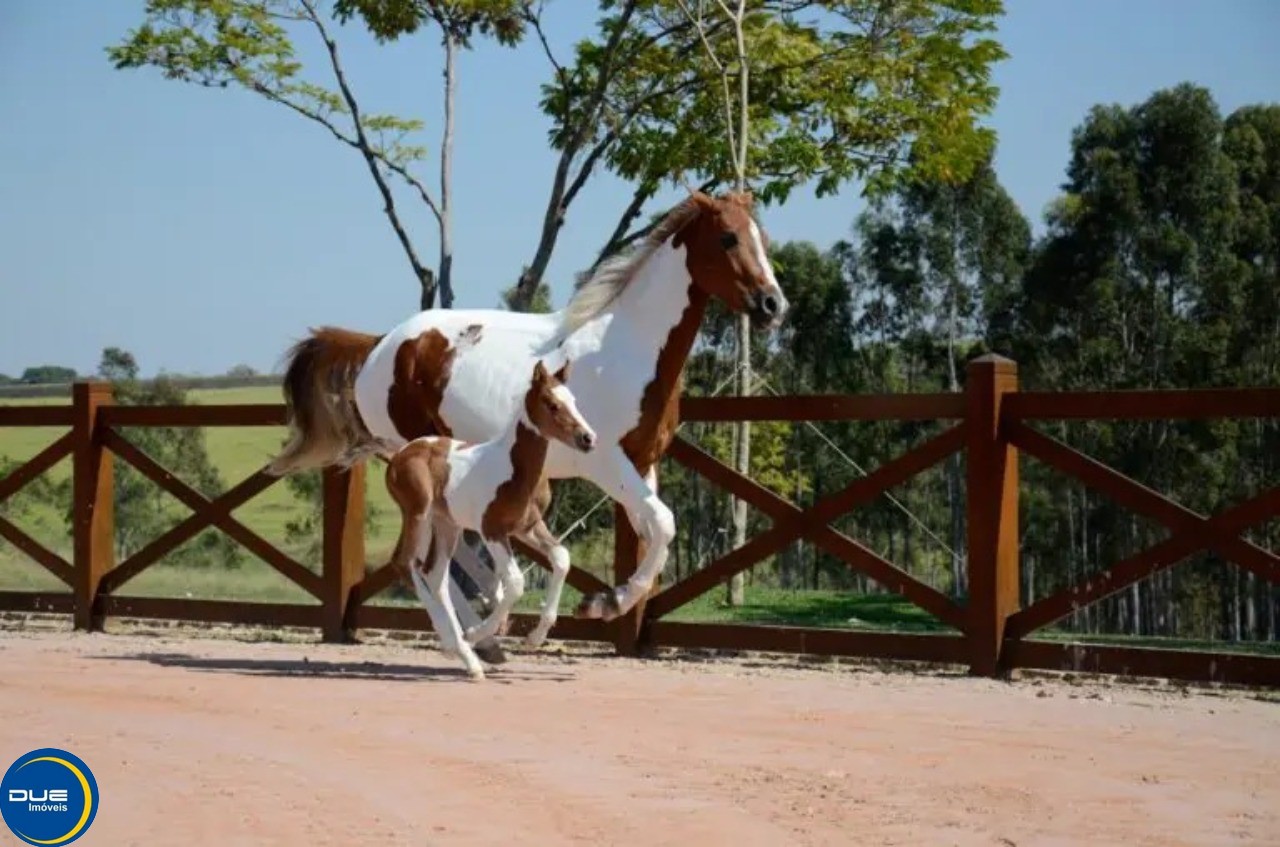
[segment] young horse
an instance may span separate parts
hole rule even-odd
[[[402,526],[393,557],[395,568],[408,577],[433,622],[446,653],[459,655],[472,678],[484,678],[482,667],[469,641],[492,638],[524,591],[524,582],[510,546],[510,536],[541,522],[541,512],[532,500],[541,480],[549,439],[589,454],[596,443],[596,435],[578,412],[573,396],[564,386],[569,364],[552,376],[538,359],[518,417],[506,434],[494,440],[469,446],[449,437],[425,437],[410,442],[391,458],[386,474],[386,488],[401,510]],[[448,564],[465,529],[477,530],[493,555],[503,591],[495,609],[473,632],[461,633],[447,585]],[[555,620],[546,621],[555,606],[545,607],[539,627],[547,630]]]
[[[560,313],[533,314],[496,310],[429,310],[420,312],[381,337],[332,328],[319,329],[293,347],[283,384],[293,438],[270,468],[276,474],[352,461],[397,449],[412,438],[435,433],[480,442],[502,434],[519,411],[515,401],[532,361],[557,349],[576,362],[568,385],[599,436],[600,449],[584,455],[552,443],[546,461],[547,478],[587,478],[623,506],[645,548],[642,560],[627,584],[583,599],[578,616],[609,620],[627,612],[650,591],[665,563],[675,528],[672,512],[658,497],[654,468],[675,433],[683,368],[711,295],[720,298],[733,312],[749,312],[756,329],[777,327],[788,308],[767,257],[767,239],[754,220],[749,196],[714,198],[696,192],[669,212],[633,251],[603,262]],[[552,536],[516,535],[567,571],[570,554]],[[470,324],[483,326],[483,341],[461,352],[448,340]]]

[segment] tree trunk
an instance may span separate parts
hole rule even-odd
[[[737,323],[737,340],[738,396],[747,396],[751,390],[750,327],[748,315],[739,315]],[[749,475],[750,467],[751,427],[749,421],[740,421],[735,426],[735,470],[744,476]],[[735,497],[732,502],[733,540],[734,549],[743,546],[747,539],[748,503]],[[741,606],[745,602],[744,591],[744,573],[740,572],[731,578],[728,593],[729,606]]]
[[[452,218],[452,199],[451,182],[454,136],[454,125],[456,90],[456,64],[457,40],[451,29],[445,26],[444,44],[445,48],[445,86],[444,123],[441,153],[440,250],[438,285],[442,308],[452,308],[454,300],[451,278],[453,257]]]

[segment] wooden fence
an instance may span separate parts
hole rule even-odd
[[[997,676],[1017,667],[1123,674],[1280,686],[1280,657],[1037,641],[1028,636],[1207,547],[1273,585],[1280,581],[1280,557],[1243,539],[1239,534],[1280,514],[1280,487],[1270,489],[1211,518],[1191,511],[1036,429],[1032,422],[1046,420],[1280,418],[1280,388],[1046,393],[1018,391],[1015,363],[992,355],[970,363],[964,393],[844,396],[684,398],[682,420],[948,421],[949,428],[804,510],[677,437],[667,456],[753,506],[774,521],[769,529],[678,582],[660,587],[630,615],[611,624],[560,617],[553,637],[613,642],[621,653],[641,652],[650,645],[722,648],[960,663],[978,675]],[[120,435],[119,427],[278,426],[286,419],[281,405],[113,406],[108,384],[77,383],[70,406],[0,406],[0,426],[60,426],[70,431],[0,481],[1,502],[67,455],[73,456],[73,557],[68,563],[0,516],[0,535],[70,586],[65,593],[0,591],[0,610],[70,612],[78,629],[94,629],[106,615],[319,628],[327,641],[345,640],[356,628],[425,629],[430,623],[421,609],[377,606],[366,603],[397,579],[388,565],[366,574],[364,546],[364,467],[324,472],[322,564],[318,575],[231,517],[233,510],[277,481],[260,470],[212,501],[181,481]],[[798,539],[809,541],[950,625],[955,634],[908,634],[737,624],[686,623],[663,620],[668,614]],[[1171,530],[1168,539],[1020,609],[1018,461],[1024,452]],[[831,526],[833,521],[963,449],[966,453],[968,602],[961,605]],[[312,605],[133,597],[121,593],[128,582],[167,553],[208,526],[223,531],[315,598]],[[193,514],[118,564],[113,557],[112,477],[116,457],[132,465],[191,509]],[[642,551],[627,521],[615,513],[615,580],[630,576]],[[592,574],[574,567],[568,582],[586,593],[607,587]],[[516,614],[511,632],[524,632],[536,618]]]

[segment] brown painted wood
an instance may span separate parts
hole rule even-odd
[[[213,500],[202,513],[193,514],[153,540],[102,577],[100,589],[103,593],[113,593],[161,557],[208,526],[214,514],[229,514],[245,502],[278,481],[278,477],[260,471]],[[301,586],[314,596],[319,597],[319,577],[308,570],[311,587]]]
[[[1151,420],[1237,418],[1280,418],[1280,389],[1260,387],[1186,390],[1143,390],[1064,392],[1018,392],[1006,400],[1004,412],[1011,420]]]
[[[676,438],[666,454],[773,518],[775,525],[745,544],[658,594],[649,603],[649,617],[657,619],[712,589],[736,573],[777,552],[797,538],[806,538],[953,627],[963,629],[964,617],[950,599],[901,570],[862,545],[828,526],[832,520],[945,459],[964,443],[964,424],[955,426],[907,452],[805,510],[748,479],[683,439]]]
[[[1217,652],[1207,652],[1105,645],[1060,643],[1041,641],[1017,641],[1006,644],[1011,666],[1072,672],[1109,674],[1271,687],[1280,687],[1280,657]]]
[[[0,516],[0,537],[6,540],[69,586],[74,586],[75,572],[70,563],[57,554],[51,551],[2,516]]]
[[[1199,538],[1182,532],[1131,556],[1104,571],[1088,575],[1084,583],[1071,586],[1039,600],[1010,617],[1006,627],[1006,637],[1020,638],[1062,619],[1075,611],[1121,591],[1130,585],[1175,564],[1203,547]],[[1241,503],[1210,519],[1210,523],[1223,531],[1237,533],[1280,514],[1280,486]]]
[[[75,604],[74,594],[67,592],[35,592],[0,590],[0,611],[36,613],[70,614],[74,612]]]
[[[1197,539],[1200,548],[1208,547],[1274,585],[1280,578],[1280,557],[1212,524],[1206,517],[1174,502],[1163,495],[1063,443],[1021,422],[1009,422],[1007,426],[1009,436],[1020,448],[1049,465],[1074,477],[1107,496],[1119,505],[1156,520],[1174,532]]]
[[[311,605],[214,600],[185,598],[138,597],[110,595],[98,598],[103,616],[127,617],[265,626],[320,627],[322,608],[318,605]]]
[[[415,606],[393,606],[361,605],[354,612],[356,626],[360,629],[381,629],[411,631],[433,631],[429,617],[422,608]],[[568,615],[561,615],[550,633],[553,638],[611,643],[614,639],[611,625],[598,620],[579,619]],[[537,622],[538,616],[529,612],[510,615],[509,636],[525,635]]]
[[[108,430],[103,433],[103,442],[108,448],[193,511],[195,517],[207,517],[207,525],[218,528],[291,581],[316,597],[319,590],[319,577],[310,569],[293,559],[256,533],[246,527],[229,513],[212,509],[213,502],[155,461],[138,447],[125,439],[117,432]]]
[[[75,419],[74,407],[70,405],[52,406],[14,405],[12,406],[0,406],[0,427],[57,427],[72,426]]]
[[[682,397],[680,403],[680,420],[685,421],[719,422],[788,420],[793,421],[852,421],[961,419],[966,414],[962,395],[950,393],[921,393],[917,394],[851,395],[736,396],[730,397]]]
[[[652,625],[654,642],[665,647],[699,648],[874,658],[959,664],[967,660],[966,639],[958,635],[934,635],[848,631],[844,630],[740,624],[710,624],[656,621]]]
[[[56,464],[60,460],[73,452],[75,444],[75,434],[68,432],[21,465],[0,479],[0,502],[6,500]]]
[[[566,583],[585,594],[611,590],[611,586],[588,571],[572,564],[566,578]],[[512,538],[513,549],[519,554],[530,558],[546,570],[550,570],[550,564],[540,553],[518,539]]]
[[[398,570],[389,562],[373,570],[367,572],[355,588],[352,603],[358,605],[365,603],[382,593],[400,580]]]
[[[323,471],[323,639],[328,642],[344,642],[353,640],[355,597],[365,573],[364,531],[366,466],[361,462],[349,469],[327,468]]]
[[[287,423],[284,404],[214,404],[210,405],[152,406],[114,406],[103,418],[104,425],[111,427],[135,426],[140,427],[201,427],[282,426]]]
[[[1017,390],[1018,379],[1016,363],[992,353],[970,363],[967,368],[965,395],[968,409],[967,426],[967,562],[969,582],[968,621],[971,654],[970,673],[989,677],[998,675],[1006,668],[1002,655],[1006,619],[1017,611],[1019,602],[1019,521],[1018,455],[1001,430],[1002,405],[1007,395]]]
[[[104,430],[98,417],[112,402],[112,388],[108,383],[80,382],[73,385],[74,438],[72,524],[76,606],[74,625],[79,630],[100,629],[100,621],[94,612],[101,581],[114,565],[114,477],[112,456],[105,448],[102,438]]]

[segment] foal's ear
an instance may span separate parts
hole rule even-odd
[[[572,362],[566,361],[559,370],[555,373],[555,377],[559,382],[563,383],[567,382],[570,371],[571,363]]]
[[[543,362],[539,360],[535,363],[534,374],[534,381],[539,384],[544,383],[548,380],[548,373]]]

